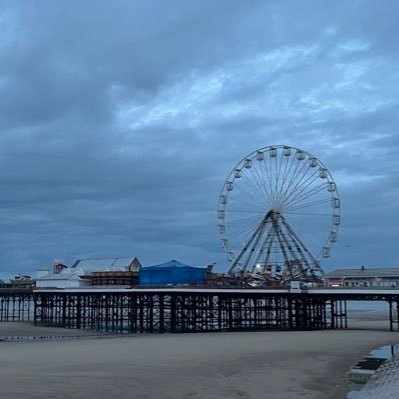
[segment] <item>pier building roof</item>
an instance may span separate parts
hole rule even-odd
[[[101,271],[137,271],[141,268],[141,264],[137,258],[138,257],[130,257],[103,258],[95,259],[79,259],[75,261],[71,268],[72,269],[80,269],[86,272]]]
[[[176,260],[171,260],[171,261],[161,264],[141,268],[139,284],[143,286],[154,285],[170,285],[183,284],[204,283],[206,276],[206,269],[193,267],[182,263]]]
[[[374,268],[362,267],[360,268],[340,269],[336,269],[332,271],[325,274],[325,278],[354,278],[377,277],[399,277],[399,268]]]

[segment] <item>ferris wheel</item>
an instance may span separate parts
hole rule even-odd
[[[222,245],[231,264],[229,274],[235,274],[259,276],[266,279],[289,280],[320,276],[324,273],[320,266],[321,257],[330,258],[330,247],[337,239],[337,233],[340,222],[340,201],[336,185],[332,176],[325,166],[313,155],[303,150],[288,146],[276,145],[259,149],[246,156],[233,168],[223,186],[219,200],[217,216]]]

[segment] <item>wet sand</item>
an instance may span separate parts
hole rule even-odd
[[[53,328],[35,327],[33,323],[13,322],[0,322],[0,340],[5,337],[10,337],[12,336],[22,338],[34,338],[41,339],[61,337],[66,337],[64,338],[73,337],[90,337],[95,336],[110,335],[108,334],[103,334],[96,332],[86,330],[82,330],[61,328]]]
[[[372,321],[351,321],[351,330],[345,330],[224,333],[144,335],[118,336],[106,339],[97,338],[91,333],[74,330],[50,329],[21,324],[17,328],[19,336],[23,329],[29,337],[34,333],[43,336],[65,331],[74,335],[80,335],[82,339],[47,340],[11,342],[0,342],[0,389],[3,398],[98,398],[181,399],[252,398],[288,399],[295,398],[320,399],[344,399],[348,388],[344,377],[350,366],[371,350],[383,345],[399,342],[399,334],[387,331],[387,319],[382,322],[376,314]],[[5,331],[12,332],[12,326],[0,322],[0,337]]]

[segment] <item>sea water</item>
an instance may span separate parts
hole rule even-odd
[[[350,319],[351,313],[356,314],[356,318],[359,314],[364,314],[364,317],[376,315],[383,313],[388,313],[389,309],[388,303],[384,301],[347,301],[347,306],[348,316]],[[390,359],[395,355],[399,353],[399,345],[389,345],[380,347],[370,352],[367,356],[368,357],[379,359]],[[363,388],[364,384],[360,385],[355,383],[351,385],[351,392],[348,392],[347,399],[361,399],[364,397],[359,391]],[[388,324],[388,318],[387,321]],[[399,393],[398,396],[399,399]]]
[[[399,345],[387,345],[378,348],[370,352],[370,354],[366,356],[368,358],[383,359],[387,360],[392,358],[398,355],[399,351]],[[364,396],[361,391],[361,390],[365,384],[359,384],[355,383],[351,385],[351,390],[348,394],[346,399],[360,399],[364,398]]]
[[[388,311],[388,303],[384,301],[347,301],[347,308],[348,312],[353,311],[362,311],[374,313],[375,312],[383,312]]]

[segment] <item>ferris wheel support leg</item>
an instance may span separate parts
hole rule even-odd
[[[308,266],[309,270],[312,274],[316,271],[323,273],[323,272],[317,261],[314,257],[306,247],[302,241],[296,234],[295,232],[282,216],[282,222],[287,230],[288,230],[299,246],[301,255],[305,258],[307,266]],[[312,261],[314,266],[310,267],[308,262],[305,257],[304,253],[307,253]]]
[[[289,245],[288,248],[290,248],[290,252],[293,258],[301,262],[303,266],[302,269],[304,269],[301,274],[304,274],[304,271],[310,271],[310,268],[309,263],[302,248],[301,247],[299,238],[296,235],[290,228],[290,226],[286,223],[284,219],[282,217],[282,222],[285,228],[289,231],[291,240],[292,240],[293,245]],[[295,250],[291,248],[295,247]],[[305,251],[309,253],[309,251],[305,250]]]
[[[259,232],[252,246],[245,263],[244,262],[243,271],[245,273],[247,272],[249,267],[251,267],[251,261],[253,258],[256,252],[256,248],[258,247],[259,242],[264,234],[266,225],[266,223],[264,223],[261,230]],[[250,271],[252,273],[254,273],[256,265],[256,263],[252,263],[252,267]]]
[[[271,247],[273,243],[273,239],[271,233],[271,229],[267,232],[266,237],[263,241],[261,248],[259,251],[254,263],[255,268],[257,264],[259,264],[261,257],[265,252],[264,253],[264,248],[266,248],[266,257],[263,263],[263,270],[261,271],[265,272],[267,267],[270,255]]]
[[[292,278],[294,277],[290,266],[289,259],[287,253],[287,251],[284,244],[284,240],[282,236],[280,227],[275,217],[272,218],[273,227],[275,231],[280,247],[282,251],[283,255],[284,258],[289,271]]]
[[[229,270],[229,274],[234,274],[235,270],[239,264],[242,258],[245,254],[247,250],[251,245],[252,243],[256,238],[258,234],[263,228],[266,223],[267,219],[267,214],[262,220],[261,222],[255,231],[250,238],[248,242],[241,251],[239,255]]]

